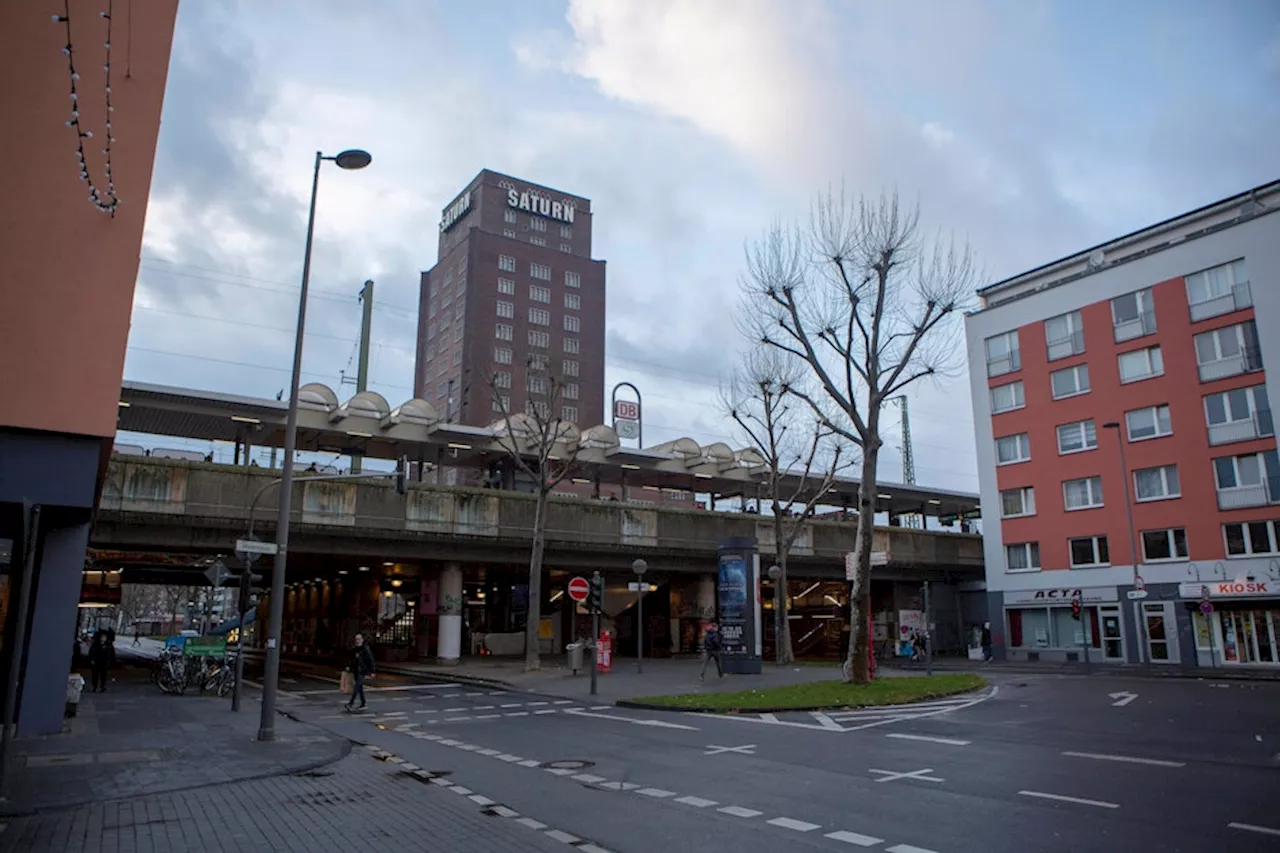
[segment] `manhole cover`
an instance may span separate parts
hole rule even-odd
[[[546,762],[538,766],[544,768],[574,770],[579,770],[594,766],[594,762],[585,760],[569,759]]]

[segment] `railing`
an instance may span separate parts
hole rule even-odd
[[[1076,330],[1066,336],[1047,341],[1047,360],[1052,361],[1083,352],[1085,348],[1083,330]]]
[[[1208,437],[1210,446],[1214,446],[1274,435],[1273,419],[1269,409],[1258,409],[1247,419],[1208,425]]]
[[[1153,311],[1143,311],[1135,318],[1114,323],[1114,340],[1118,343],[1155,333],[1157,329],[1156,317]]]
[[[1252,306],[1251,285],[1246,281],[1234,285],[1229,293],[1197,303],[1189,305],[1191,322],[1196,322],[1246,308]]]
[[[1218,489],[1217,494],[1219,510],[1225,510],[1264,506],[1275,503],[1280,502],[1280,477],[1270,477],[1264,479],[1260,484],[1226,489]]]
[[[1003,375],[1020,369],[1020,354],[1017,350],[1002,358],[988,359],[987,365],[989,377],[993,377]]]
[[[1202,382],[1206,382],[1238,375],[1263,369],[1260,349],[1255,347],[1246,347],[1239,354],[1198,365],[1199,378]]]

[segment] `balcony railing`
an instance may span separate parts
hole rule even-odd
[[[1190,305],[1190,315],[1192,322],[1196,322],[1246,308],[1252,306],[1251,287],[1248,281],[1234,284],[1230,293]]]
[[[1274,424],[1270,409],[1261,409],[1254,412],[1250,418],[1242,420],[1208,425],[1209,444],[1214,446],[1274,435]]]
[[[1264,506],[1280,502],[1280,477],[1264,478],[1262,483],[1256,485],[1217,489],[1217,498],[1219,509],[1224,510]]]
[[[1020,369],[1020,353],[1015,351],[1003,357],[988,359],[988,377],[994,377],[1006,374]]]
[[[1251,347],[1243,349],[1239,354],[1198,365],[1200,381],[1206,382],[1261,370],[1263,366],[1259,347]]]
[[[1144,311],[1134,318],[1114,323],[1114,339],[1117,343],[1134,339],[1150,334],[1154,334],[1157,330],[1156,318],[1153,311]]]
[[[1066,336],[1047,341],[1047,360],[1052,361],[1083,352],[1085,348],[1083,330],[1078,330]]]

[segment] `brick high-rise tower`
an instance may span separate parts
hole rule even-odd
[[[566,383],[558,417],[586,428],[604,422],[605,262],[591,259],[592,214],[589,200],[484,169],[442,211],[437,264],[421,275],[415,395],[429,401],[448,421],[483,426],[501,418],[489,379],[496,375],[513,413],[525,409],[524,370],[531,357],[543,356],[563,371]]]

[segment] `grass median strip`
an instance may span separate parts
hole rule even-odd
[[[878,679],[866,685],[849,684],[839,680],[816,682],[773,688],[722,693],[699,693],[639,698],[631,701],[640,705],[668,707],[678,709],[732,712],[856,708],[903,704],[947,697],[985,687],[986,681],[980,675],[962,674],[942,674],[930,677],[895,677]]]

